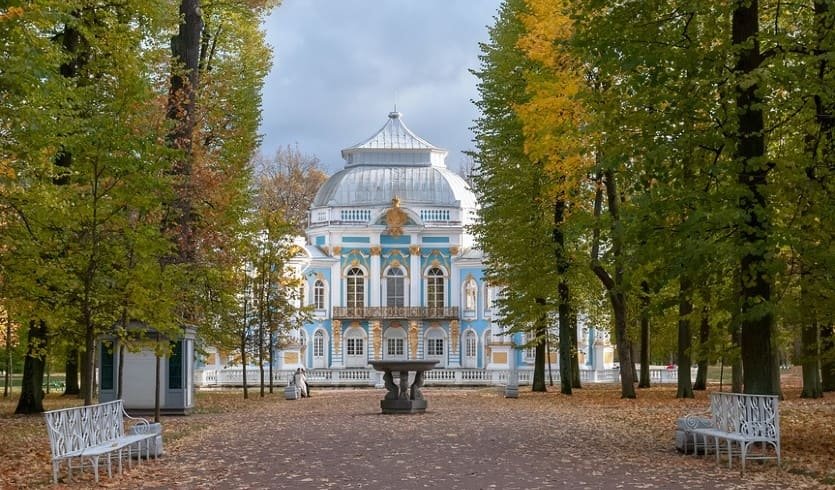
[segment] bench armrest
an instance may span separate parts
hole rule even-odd
[[[150,433],[151,428],[151,424],[147,419],[140,417],[133,417],[128,414],[123,407],[123,416],[127,419],[132,422],[132,429],[135,434],[146,434]]]

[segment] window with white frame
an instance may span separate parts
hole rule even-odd
[[[347,338],[346,341],[346,345],[347,355],[352,356],[359,356],[364,355],[364,339],[360,338]]]
[[[435,356],[439,357],[444,355],[444,338],[431,338],[427,340],[427,356]]]
[[[470,357],[475,357],[477,353],[477,337],[473,331],[468,331],[465,337],[465,356]]]
[[[388,338],[386,345],[387,348],[386,353],[387,356],[404,356],[404,347],[405,343],[403,338]]]
[[[313,357],[320,357],[324,356],[324,333],[320,330],[314,334],[313,351]]]
[[[426,305],[431,308],[443,308],[445,301],[445,279],[443,271],[437,267],[432,267],[427,272],[427,292]]]
[[[323,280],[316,280],[314,284],[313,292],[314,300],[314,305],[315,309],[320,310],[325,309],[325,286]]]
[[[349,308],[360,308],[364,306],[365,302],[364,298],[365,282],[365,278],[362,269],[355,267],[348,270],[346,283],[347,287],[346,302],[346,306]]]
[[[405,306],[405,275],[402,269],[393,267],[386,272],[386,305],[392,307],[401,307]]]

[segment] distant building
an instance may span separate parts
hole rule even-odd
[[[294,265],[304,279],[304,303],[314,306],[314,319],[296,334],[294,342],[277,352],[277,369],[366,368],[373,359],[437,359],[441,368],[507,369],[513,366],[524,368],[533,366],[533,349],[512,349],[512,343],[524,344],[524,334],[503,335],[493,302],[500,290],[485,281],[483,257],[467,227],[477,219],[477,200],[465,181],[445,165],[447,151],[434,146],[407,129],[398,112],[391,112],[385,125],[369,139],[341,151],[346,166],[323,183],[312,204],[306,242]],[[612,349],[607,338],[586,329],[580,340],[581,367],[601,369],[612,366]],[[556,352],[552,352],[551,361],[556,362]]]

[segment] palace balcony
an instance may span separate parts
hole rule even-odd
[[[333,318],[341,320],[358,320],[363,319],[378,320],[391,319],[414,320],[454,320],[459,318],[459,307],[333,307]]]

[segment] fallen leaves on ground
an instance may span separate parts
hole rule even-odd
[[[557,392],[535,393],[522,389],[519,399],[503,399],[499,389],[426,388],[429,410],[423,416],[383,416],[378,413],[383,390],[318,389],[310,399],[287,401],[279,391],[260,399],[256,390],[247,401],[236,391],[199,392],[194,415],[163,417],[165,457],[111,478],[102,477],[101,487],[131,488],[204,487],[229,488],[352,488],[421,487],[428,482],[438,488],[548,488],[569,485],[576,488],[599,488],[602,482],[633,488],[683,488],[702,487],[739,488],[811,488],[828,486],[835,482],[835,407],[831,397],[815,400],[799,399],[799,387],[784,382],[785,398],[780,404],[783,471],[778,471],[774,463],[750,464],[744,480],[739,477],[738,462],[732,470],[716,466],[711,458],[678,455],[672,445],[676,418],[708,408],[708,394],[698,391],[695,399],[676,400],[674,385],[639,390],[637,400],[620,399],[617,385],[589,385],[568,397]],[[0,400],[0,487],[40,488],[51,484],[49,443],[42,416],[13,416],[14,402]],[[95,485],[89,471],[70,485],[63,483],[55,488],[82,488]],[[51,396],[47,401],[47,409],[79,402]]]

